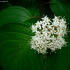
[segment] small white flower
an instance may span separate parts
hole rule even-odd
[[[66,27],[66,22],[64,18],[56,17],[55,15],[54,19],[51,19],[54,21],[51,21],[46,15],[43,19],[42,17],[42,21],[37,21],[37,24],[36,22],[33,26],[32,24],[31,30],[32,28],[32,32],[35,32],[35,36],[32,36],[31,42],[30,45],[31,43],[31,48],[35,50],[39,53],[45,54],[48,52],[45,52],[49,49],[52,51],[54,51],[58,49],[62,49],[60,48],[63,47],[66,43],[64,38],[63,38],[66,33],[68,33],[66,31],[67,25]]]
[[[37,31],[37,27],[34,25],[33,24],[31,30],[32,28],[32,32],[36,32]]]
[[[46,22],[50,22],[50,20],[46,15],[43,19],[42,17],[43,23],[45,21]]]

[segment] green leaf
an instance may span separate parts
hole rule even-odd
[[[30,13],[25,8],[14,6],[16,7],[10,7],[4,10],[0,13],[0,63],[3,69],[4,70],[30,70],[28,69],[33,70],[39,69],[37,70],[41,70],[45,69],[43,67],[42,57],[41,59],[42,55],[38,54],[38,53],[31,49],[31,45],[30,44],[31,38],[33,35],[32,31],[30,29],[30,25],[36,21],[31,20],[32,17]]]
[[[49,52],[46,56],[45,62],[45,66],[46,70],[69,70],[70,68],[70,47],[69,38],[66,38],[67,46],[62,48],[61,49],[56,51],[56,53],[54,52],[50,54]]]
[[[12,6],[14,7],[10,7],[6,9],[4,9],[4,10],[0,12],[0,26],[4,25],[2,24],[11,23],[22,23],[22,24],[26,21],[32,18],[32,16],[28,10],[24,8],[17,6]]]
[[[29,70],[34,70],[38,69],[39,70],[43,70],[43,63],[42,62],[41,55],[37,54],[36,52],[31,49],[30,43],[31,37],[33,35],[31,35],[31,31],[25,27],[23,26],[12,24],[8,24],[10,25],[6,24],[2,26],[1,26],[0,30],[1,28],[0,35],[0,62],[4,70],[26,70],[31,69]],[[30,34],[28,33],[29,31],[30,33]],[[41,66],[42,64],[42,67],[39,66]],[[26,33],[25,31],[26,29]]]
[[[54,15],[65,17],[68,22],[70,23],[70,5],[61,3],[57,0],[50,0],[50,6],[51,10],[54,12]]]
[[[68,0],[53,0],[53,1],[57,2],[57,1],[63,4],[70,4],[70,1]]]
[[[38,69],[39,70],[43,70],[43,67],[39,67],[42,65],[41,58],[38,58],[42,56],[38,55],[36,55],[38,54],[34,52],[30,47],[28,41],[24,40],[23,41],[21,40],[9,40],[11,41],[7,41],[1,46],[0,47],[0,51],[1,53],[0,54],[1,58],[0,58],[2,66],[4,70],[26,70],[31,69],[29,70],[34,70]]]
[[[6,24],[0,27],[0,33],[4,33],[4,32],[17,32],[28,35],[30,36],[33,35],[32,31],[31,30],[31,29],[26,27],[25,25],[23,26],[22,24],[17,24],[17,23],[9,23],[9,24]],[[24,26],[25,26],[25,27]]]
[[[34,7],[31,7],[28,9],[32,15],[33,16],[37,18],[41,17],[40,16],[40,13],[38,8],[33,6]]]

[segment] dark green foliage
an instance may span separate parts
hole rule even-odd
[[[68,37],[67,35],[65,38],[67,42],[68,42],[66,47],[64,47],[60,50],[57,50],[56,53],[54,52],[50,54],[50,50],[49,53],[45,55],[39,54],[35,51],[31,49],[30,41],[32,36],[35,34],[33,32],[32,34],[31,28],[30,30],[32,24],[34,24],[38,21],[42,19],[40,18],[46,15],[50,18],[52,18],[55,16],[53,15],[61,16],[65,17],[67,21],[67,23],[70,23],[70,5],[68,1],[66,0],[49,0],[51,1],[47,0],[48,1],[44,0],[8,0],[8,3],[0,3],[0,70],[2,69],[5,70],[70,70],[70,44],[69,42],[70,36]],[[69,24],[67,24],[70,32]],[[69,33],[68,31],[68,36],[69,34]]]
[[[32,70],[36,70],[36,68],[39,70],[43,70],[43,68],[44,67],[39,67],[42,65],[43,66],[42,59],[41,60],[41,55],[39,55],[31,49],[30,44],[31,37],[33,34],[30,29],[28,21],[30,18],[31,20],[33,16],[29,13],[29,11],[24,8],[15,6],[16,7],[11,7],[4,10],[0,13],[0,62],[4,70],[28,70],[28,69]],[[27,23],[25,26],[26,21]],[[33,21],[31,24],[34,23]]]
[[[65,17],[68,22],[70,23],[70,5],[66,3],[61,3],[60,0],[50,0],[50,7],[54,13],[54,15]]]

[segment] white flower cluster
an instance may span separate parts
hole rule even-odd
[[[52,51],[55,51],[57,49],[62,49],[60,48],[66,44],[66,43],[64,38],[63,38],[66,33],[66,22],[64,18],[58,17],[55,16],[54,19],[50,20],[46,15],[43,19],[42,17],[42,21],[37,21],[37,24],[36,22],[33,26],[32,24],[31,30],[32,28],[32,32],[35,32],[35,36],[32,36],[31,42],[30,45],[31,43],[31,48],[37,51],[39,52],[37,53],[41,53],[44,54],[48,52],[46,52],[48,48],[49,49]]]

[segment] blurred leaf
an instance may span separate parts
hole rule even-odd
[[[17,32],[26,34],[30,36],[33,35],[32,30],[31,32],[30,28],[27,28],[20,24],[20,25],[16,23],[11,24],[13,23],[8,23],[10,24],[6,24],[0,27],[0,33],[9,32]]]
[[[41,17],[40,16],[40,14],[39,9],[33,6],[34,7],[31,7],[28,9],[32,15],[33,16],[37,18]]]
[[[31,24],[35,22],[36,21],[33,21],[32,17],[33,19],[33,17],[29,12],[27,9],[21,7],[15,6],[14,7],[10,7],[2,11],[1,10],[0,17],[0,63],[3,69],[4,70],[30,70],[28,69],[33,70],[39,69],[37,70],[41,70],[45,69],[43,67],[42,57],[41,59],[42,55],[38,55],[38,53],[37,53],[31,49],[30,43],[31,37],[33,34],[31,30],[30,29]],[[31,20],[32,19],[32,22]]]
[[[28,70],[28,69],[32,70],[36,70],[37,67],[38,70],[42,70],[44,68],[39,66],[43,65],[42,64],[42,59],[38,57],[42,57],[39,55],[31,49],[30,44],[30,42],[31,36],[27,34],[25,34],[29,32],[30,31],[25,29],[28,29],[22,26],[14,25],[12,27],[12,24],[10,29],[9,25],[10,26],[10,25],[11,24],[7,25],[1,27],[2,30],[0,36],[0,61],[4,70]],[[8,30],[9,32],[5,32]],[[24,30],[26,30],[26,33],[25,32]],[[9,31],[8,28],[8,26],[9,27]],[[21,31],[22,29],[23,33]],[[5,29],[6,27],[7,29]],[[13,30],[14,28],[14,32]]]
[[[24,24],[24,22],[32,18],[33,18],[29,11],[27,9],[17,6],[12,6],[14,7],[10,7],[0,12],[0,26],[7,23],[20,23]]]
[[[55,15],[65,17],[68,22],[70,23],[70,5],[66,4],[61,4],[63,3],[58,2],[58,0],[50,0],[50,7],[52,11],[53,11]]]
[[[69,40],[70,38],[66,38],[67,46],[62,48],[62,49],[56,51],[56,53],[54,52],[50,54],[49,52],[46,56],[45,63],[46,61],[45,65],[45,68],[48,70],[70,70],[70,45]]]
[[[59,3],[66,4],[70,4],[70,1],[68,0],[52,0],[56,2],[58,1]]]

